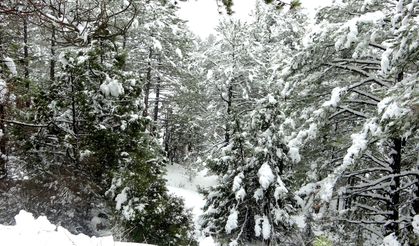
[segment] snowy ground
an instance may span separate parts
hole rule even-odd
[[[49,222],[45,216],[41,216],[35,219],[32,214],[22,210],[15,218],[16,224],[15,226],[8,226],[0,225],[0,235],[1,245],[8,246],[58,246],[56,245],[63,246],[144,246],[147,244],[129,243],[115,242],[111,236],[98,238],[94,237],[89,237],[82,234],[75,235],[71,233],[63,227],[54,225]]]
[[[34,218],[32,214],[24,211],[15,216],[16,226],[8,226],[0,225],[0,237],[2,246],[25,246],[29,245],[34,246],[103,246],[143,246],[147,244],[129,243],[115,242],[111,236],[98,238],[94,237],[90,237],[82,234],[75,235],[71,233],[63,227],[54,225],[49,222],[45,216]],[[216,176],[208,176],[205,170],[193,175],[189,175],[185,168],[179,165],[170,165],[166,176],[168,189],[172,193],[184,199],[186,208],[191,209],[194,217],[194,221],[197,226],[197,218],[202,214],[202,209],[205,203],[202,195],[198,193],[199,187],[205,188],[216,184]],[[199,236],[199,246],[217,246],[213,239],[209,237]],[[198,231],[196,235],[200,235]]]
[[[202,209],[205,203],[204,198],[198,191],[199,187],[204,188],[212,186],[216,184],[216,176],[208,176],[206,169],[193,175],[188,174],[187,170],[183,167],[179,165],[175,164],[167,166],[167,173],[166,177],[167,181],[167,186],[170,192],[184,199],[185,204],[186,208],[191,209],[194,217],[195,227],[198,227],[197,221],[200,214],[202,214]],[[200,236],[199,239],[199,246],[215,246],[217,245],[212,238],[208,237]],[[196,233],[199,235],[199,232]]]

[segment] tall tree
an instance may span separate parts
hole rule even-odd
[[[160,147],[148,131],[151,122],[142,115],[143,105],[141,77],[124,49],[140,43],[138,39],[130,39],[135,25],[139,25],[138,19],[146,15],[149,21],[155,13],[144,11],[143,6],[154,6],[160,15],[171,13],[164,26],[169,28],[174,15],[171,6],[159,1],[126,1],[122,3],[113,1],[76,1],[64,2],[59,0],[40,3],[30,1],[22,5],[31,15],[29,19],[47,38],[47,43],[34,38],[33,43],[52,55],[39,60],[45,61],[43,66],[39,65],[35,73],[40,73],[41,83],[36,83],[33,89],[33,104],[25,110],[27,118],[18,118],[26,121],[12,121],[16,126],[13,155],[27,164],[21,172],[26,176],[8,180],[7,184],[10,193],[20,197],[20,201],[8,200],[7,210],[23,208],[39,213],[43,212],[53,221],[59,221],[72,231],[100,235],[114,228],[121,238],[135,241],[183,245],[193,241],[190,236],[191,226],[188,215],[184,210],[182,201],[168,194],[163,177],[165,161]],[[21,16],[20,9],[11,8],[9,16]],[[44,190],[41,196],[35,196],[40,190]],[[30,81],[32,74],[24,79]],[[116,180],[121,180],[117,185],[113,185]],[[127,226],[131,232],[126,233]]]
[[[413,114],[414,102],[406,103],[407,109],[396,103],[389,107],[385,98],[390,91],[411,80],[417,69],[409,66],[394,67],[394,73],[387,73],[389,61],[388,54],[392,49],[393,31],[399,29],[384,20],[391,19],[394,11],[399,8],[403,9],[403,3],[399,1],[374,3],[358,1],[346,1],[345,4],[336,4],[322,10],[317,14],[321,31],[312,33],[312,42],[304,52],[297,56],[294,66],[298,67],[287,80],[293,83],[293,94],[291,106],[301,111],[291,111],[301,128],[291,135],[288,146],[293,160],[297,162],[307,162],[312,164],[306,166],[306,171],[315,171],[314,182],[310,183],[301,190],[301,195],[305,196],[313,208],[317,207],[324,215],[328,214],[333,222],[328,230],[341,235],[339,239],[345,241],[345,236],[349,236],[349,241],[356,241],[360,243],[379,244],[380,240],[375,240],[369,236],[373,234],[379,237],[395,235],[402,241],[406,242],[408,233],[405,228],[411,219],[404,204],[410,204],[412,182],[416,174],[414,167],[414,143],[409,143],[408,139],[416,139],[415,130],[418,122],[409,117],[391,133],[387,130],[393,123],[389,123],[385,118],[399,118],[401,114]],[[361,226],[366,229],[364,234],[360,233],[357,238],[342,231],[334,229],[336,224],[350,227],[354,225]],[[408,100],[413,100],[416,88],[407,86],[405,93]],[[407,8],[415,9],[415,3],[409,3]],[[326,95],[323,91],[331,91],[331,96]],[[341,209],[345,209],[346,213],[336,213]],[[338,196],[337,204],[331,199]],[[298,98],[305,97],[300,105]],[[321,220],[323,229],[327,223]],[[338,217],[339,223],[334,219],[334,215]],[[412,17],[407,14],[405,21]]]

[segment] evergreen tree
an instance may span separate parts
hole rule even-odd
[[[277,81],[280,71],[278,63],[288,64],[286,58],[299,48],[299,43],[291,40],[301,34],[302,26],[284,26],[290,19],[298,20],[298,13],[292,12],[285,16],[271,8],[259,6],[255,22],[250,25],[249,32],[238,33],[233,24],[227,24],[219,28],[225,38],[218,41],[223,53],[231,53],[234,59],[226,66],[218,56],[208,58],[217,68],[234,66],[231,70],[232,82],[227,89],[231,88],[231,97],[222,96],[226,104],[227,126],[223,146],[216,146],[209,157],[207,163],[211,170],[219,176],[219,185],[209,190],[202,222],[204,232],[213,235],[220,241],[232,245],[245,245],[249,243],[262,242],[277,245],[303,244],[303,239],[298,235],[299,200],[294,198],[294,190],[297,184],[290,179],[294,174],[287,156],[289,151],[286,146],[283,126],[287,121],[281,111],[282,97],[269,94],[273,89],[280,91],[285,85]],[[216,70],[209,75],[207,79],[225,81],[224,74]],[[231,56],[220,55],[224,59]]]
[[[202,224],[205,232],[212,234],[222,242],[231,241],[230,245],[242,245],[258,241],[276,245],[289,245],[302,240],[298,238],[297,227],[292,216],[296,214],[298,210],[297,202],[294,198],[292,189],[292,170],[287,157],[287,150],[280,127],[285,119],[283,114],[279,111],[278,102],[271,94],[258,103],[257,107],[249,115],[248,124],[242,127],[237,119],[232,140],[230,144],[221,149],[220,156],[212,159],[211,164],[217,167],[217,171],[220,176],[220,184],[212,189],[209,193]]]
[[[406,242],[408,233],[405,229],[411,219],[407,219],[407,224],[400,218],[409,214],[411,186],[417,171],[411,171],[415,164],[414,141],[411,145],[407,139],[415,139],[414,130],[418,122],[407,117],[402,128],[398,128],[398,137],[387,131],[386,115],[383,111],[387,104],[385,97],[389,92],[407,82],[415,71],[405,67],[403,73],[386,74],[388,59],[387,54],[392,39],[394,27],[384,20],[391,18],[394,7],[403,3],[397,1],[392,3],[376,3],[357,1],[347,1],[342,4],[336,4],[322,10],[317,14],[321,31],[312,34],[312,42],[304,52],[297,56],[294,66],[298,68],[286,79],[294,84],[291,107],[300,108],[299,111],[290,111],[300,128],[291,136],[288,145],[293,161],[310,164],[305,167],[306,171],[317,174],[307,176],[308,185],[303,187],[300,193],[309,203],[318,225],[317,230],[325,230],[337,234],[341,244],[345,240],[375,245],[381,243],[377,238],[394,234],[402,241]],[[393,108],[386,108],[391,116],[398,118],[400,113],[413,114],[412,109],[399,110],[394,103]],[[356,235],[346,233],[346,228],[360,228],[359,225],[367,230]],[[412,100],[415,88],[407,85],[405,93]],[[324,95],[324,91],[331,91],[330,100]],[[345,13],[358,13],[346,17]],[[415,107],[411,100],[409,108]],[[331,199],[338,196],[337,203]],[[346,213],[337,213],[344,208]],[[305,97],[300,103],[298,99]]]
[[[167,193],[163,177],[165,161],[160,147],[148,130],[151,120],[142,116],[142,81],[131,64],[125,48],[129,28],[140,15],[141,1],[126,1],[122,4],[114,1],[57,2],[53,1],[40,7],[32,2],[24,6],[33,12],[33,20],[45,32],[51,31],[51,43],[39,42],[59,58],[52,57],[49,69],[44,70],[43,78],[50,78],[35,87],[33,104],[26,111],[28,115],[23,123],[18,124],[13,135],[15,139],[13,153],[26,163],[23,177],[8,181],[15,189],[9,191],[19,197],[19,201],[10,200],[7,208],[16,204],[15,209],[23,208],[38,213],[44,213],[54,222],[59,222],[74,232],[98,235],[106,234],[113,227],[123,240],[184,245],[192,244],[190,215],[184,211],[183,202]],[[115,180],[121,180],[120,185],[112,187],[106,199],[105,193]],[[131,200],[128,205],[120,198],[123,193]],[[171,7],[160,4],[160,11]],[[131,214],[127,214],[125,207],[130,207]],[[125,234],[126,228],[130,228],[130,232]],[[35,197],[43,189],[42,195]]]

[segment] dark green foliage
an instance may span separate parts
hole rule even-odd
[[[26,188],[28,198],[37,202],[35,207],[24,201],[17,207],[37,213],[42,212],[54,222],[60,221],[73,232],[92,234],[101,233],[95,228],[90,228],[90,217],[105,214],[108,219],[105,229],[110,230],[114,223],[120,220],[124,227],[123,231],[130,231],[122,236],[127,240],[139,242],[149,242],[165,245],[193,245],[190,213],[186,213],[181,199],[170,196],[165,186],[163,153],[153,137],[147,131],[150,127],[150,121],[141,116],[141,85],[131,73],[124,71],[127,57],[127,53],[117,49],[112,41],[104,40],[92,40],[87,47],[64,49],[60,55],[60,65],[55,80],[44,84],[34,91],[33,107],[27,110],[31,121],[38,126],[33,128],[17,125],[12,131],[16,149],[14,153],[31,173],[30,179],[17,184],[15,193],[22,197]],[[123,179],[123,184],[129,191],[135,212],[130,219],[119,215],[112,219],[114,201],[106,198],[105,193],[115,179]],[[45,196],[31,197],[35,193],[46,188]],[[143,209],[139,209],[138,204],[144,205]]]
[[[115,173],[112,186],[108,192],[116,201],[117,216],[124,228],[128,228],[128,231],[122,233],[121,237],[128,241],[145,242],[161,245],[194,245],[194,240],[192,237],[191,216],[190,212],[185,213],[182,200],[168,194],[162,172],[164,164],[160,154],[154,151],[159,149],[154,142],[150,141],[148,137],[143,137],[143,139],[135,145],[130,147],[129,151],[121,153],[120,168],[118,173]],[[125,196],[125,199],[120,200],[120,196]]]
[[[285,2],[281,0],[265,0],[263,1],[267,4],[273,4],[275,5],[277,9],[281,9],[286,6],[289,6],[290,9],[295,9],[301,6],[301,4],[300,0],[293,0],[289,3]],[[234,13],[233,9],[232,11],[233,4],[233,0],[222,0],[222,2],[226,9],[227,13],[228,14],[230,15]]]
[[[233,0],[222,0],[222,2],[224,5],[226,9],[228,15],[229,13],[229,15],[233,14],[232,5],[233,7]]]

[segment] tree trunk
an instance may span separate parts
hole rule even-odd
[[[391,174],[394,175],[390,185],[390,200],[388,204],[388,209],[391,213],[388,218],[389,222],[385,227],[387,234],[395,233],[397,237],[399,234],[399,220],[400,214],[399,216],[400,198],[400,177],[399,175],[401,171],[401,157],[402,149],[405,144],[405,140],[400,137],[395,138],[391,139],[392,144],[392,148],[390,154],[391,163],[390,164]],[[396,83],[403,80],[403,72],[397,73]]]
[[[232,109],[233,91],[233,84],[232,86],[233,81],[231,81],[228,87],[226,104],[227,102],[227,108],[226,112],[227,114],[225,126],[225,145],[228,145],[230,141],[231,136],[230,135],[230,129],[231,119]]]
[[[154,111],[154,115],[153,119],[156,124],[158,121],[159,109],[160,97],[161,79],[162,78],[158,77],[156,82],[155,93],[155,98]]]
[[[415,175],[415,180],[416,182],[414,194],[414,198],[412,204],[412,212],[411,210],[412,216],[419,214],[419,175]],[[419,172],[419,152],[417,158],[416,170]]]
[[[24,54],[24,60],[23,58],[24,64],[24,70],[25,88],[28,93],[30,89],[29,76],[29,50],[28,31],[28,23],[27,18],[29,17],[24,17],[23,20],[23,34],[24,48],[23,46]],[[25,102],[24,101],[26,107],[30,107],[31,101],[30,97],[29,99],[28,97]]]
[[[27,79],[29,78],[29,61],[28,38],[28,24],[27,17],[24,17],[23,20],[23,30],[24,52],[24,78]],[[27,89],[29,89],[29,83],[27,83]]]
[[[388,206],[389,212],[392,212],[389,216],[389,223],[386,227],[387,234],[395,233],[397,236],[399,232],[399,217],[400,195],[400,190],[399,192],[400,184],[400,179],[399,175],[401,171],[401,153],[403,144],[403,140],[400,138],[395,138],[391,140],[393,144],[392,150],[390,156],[392,160],[390,166],[391,174],[396,176],[392,180],[390,187],[390,200]]]
[[[144,106],[143,115],[144,117],[148,116],[149,98],[150,91],[151,85],[151,72],[152,74],[151,60],[153,51],[150,47],[149,52],[149,57],[147,70],[146,81],[144,92]]]
[[[50,80],[53,81],[55,80],[55,67],[56,63],[55,58],[55,28],[53,28],[51,34],[51,46],[50,50],[51,54],[50,63]]]
[[[6,126],[4,120],[6,116],[6,104],[5,99],[1,105],[0,103],[0,129],[1,133],[0,140],[0,180],[6,178],[7,176],[7,170],[6,163],[7,165],[6,150],[7,145],[6,130]],[[1,28],[0,30],[0,57],[4,57],[3,48],[4,43],[2,39],[3,35]],[[2,77],[2,71],[0,71],[0,80]]]
[[[0,121],[0,128],[1,132],[0,143],[0,179],[6,178],[7,176],[6,162],[7,162],[6,154],[6,150],[7,140],[5,134],[5,124],[3,120],[4,118],[5,120],[5,106],[6,105],[2,104],[0,106],[0,119],[2,119],[2,121]]]
[[[171,108],[168,108],[166,112],[165,122],[164,124],[165,132],[163,142],[164,149],[166,153],[166,157],[168,158],[170,162],[173,162],[172,153],[170,145],[171,140],[170,121],[172,113],[172,112]]]
[[[79,147],[79,128],[77,119],[76,94],[76,89],[74,83],[75,78],[72,76],[70,77],[71,91],[71,100],[72,120],[72,130],[75,138],[75,142],[73,145],[73,156],[76,168],[77,170],[80,166]]]
[[[230,130],[231,131],[232,111],[233,92],[234,90],[233,86],[235,82],[235,78],[233,77],[229,82],[227,90],[227,101],[226,99],[227,107],[226,112],[227,114],[225,126],[225,145],[226,147],[229,143],[231,138]],[[233,63],[233,72],[236,68],[236,61],[235,57],[236,57],[235,52],[235,48],[234,44],[232,48],[233,50],[233,54],[232,52],[231,60]]]

